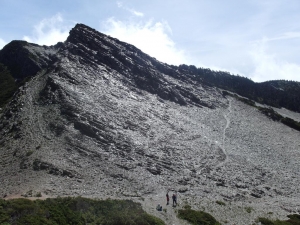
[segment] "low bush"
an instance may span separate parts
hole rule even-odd
[[[252,207],[245,207],[246,212],[250,213],[254,210],[253,209]]]
[[[300,225],[300,215],[298,214],[292,214],[287,216],[289,217],[287,218],[290,218],[286,221],[293,225]]]
[[[196,211],[188,208],[186,209],[182,209],[178,210],[178,217],[187,221],[194,225],[202,224],[209,225],[220,225],[220,223],[216,221],[216,220],[214,217],[207,213],[202,211]]]
[[[163,221],[155,217],[144,212],[140,204],[127,200],[96,200],[79,197],[73,198],[69,197],[67,198],[60,198],[31,201],[27,199],[0,200],[0,224],[5,224],[5,223],[18,225],[25,224],[37,225],[39,224],[54,225],[61,224],[66,225],[70,224],[75,225],[92,224],[90,225],[103,224],[109,225],[112,224],[134,224],[157,225],[164,225]]]
[[[291,214],[293,215],[288,215],[288,217],[289,219],[285,221],[281,221],[279,220],[273,221],[269,219],[265,218],[258,218],[258,222],[259,222],[263,225],[300,225],[300,215],[296,214]]]
[[[216,201],[217,204],[220,205],[225,206],[226,204],[224,202],[220,201]]]

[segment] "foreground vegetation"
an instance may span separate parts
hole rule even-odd
[[[186,205],[183,209],[178,210],[178,217],[187,221],[193,225],[221,225],[221,223],[216,220],[213,216],[205,212],[192,210],[190,206]],[[280,220],[276,220],[274,221],[267,218],[262,218],[262,217],[257,219],[256,222],[260,222],[263,225],[300,225],[300,215],[296,214],[286,216],[290,219],[282,221]],[[223,205],[225,204],[220,204]]]
[[[294,214],[292,215],[288,215],[288,217],[289,219],[285,221],[281,221],[279,220],[273,221],[266,218],[259,218],[258,221],[263,225],[300,225],[300,215]]]
[[[33,201],[26,199],[0,200],[0,225],[22,225],[26,224],[35,225],[57,225],[61,224],[66,225],[79,225],[87,224],[94,225],[98,224],[113,225],[134,224],[153,225],[164,225],[163,221],[155,217],[144,212],[140,204],[129,200],[96,200],[79,197],[73,198],[70,197],[66,198],[59,198]]]
[[[190,206],[185,206],[184,209],[182,209],[178,210],[178,217],[182,219],[186,220],[190,223],[194,225],[202,224],[205,225],[220,225],[220,223],[216,221],[216,220],[214,217],[207,213],[202,211],[198,211],[192,210]]]
[[[18,199],[6,200],[0,199],[0,225],[22,225],[26,224],[35,225],[87,225],[126,225],[161,225],[165,224],[162,220],[146,213],[142,208],[141,205],[130,200],[96,200],[79,197],[69,197],[65,198],[51,198],[44,200],[36,200],[32,201],[28,199]],[[179,209],[177,216],[193,225],[222,225],[213,216],[203,211],[192,210],[190,206],[186,205],[183,209]],[[300,215],[296,214],[288,215],[289,219],[284,221],[276,220],[274,221],[267,218],[258,218],[255,222],[259,222],[263,225],[300,225]]]

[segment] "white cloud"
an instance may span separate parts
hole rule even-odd
[[[264,41],[271,41],[284,40],[291,39],[300,38],[300,32],[287,32],[283,34],[276,37],[270,38],[265,38]]]
[[[38,24],[34,26],[33,34],[30,36],[24,36],[23,38],[24,40],[42,45],[53,45],[57,43],[57,42],[61,42],[65,41],[69,34],[69,31],[72,26],[66,25],[66,23],[60,14],[57,14],[53,16],[54,17],[44,19]]]
[[[142,17],[145,15],[141,12],[139,12],[133,9],[129,9],[130,12],[136,16]]]
[[[271,54],[267,52],[268,48],[267,41],[270,39],[263,39],[263,40],[253,45],[253,49],[250,54],[252,58],[255,67],[254,71],[250,77],[256,82],[260,82],[268,80],[277,80],[279,79],[299,81],[300,65],[294,64],[295,63],[290,63],[280,58],[275,54]]]
[[[159,22],[153,23],[151,20],[145,23],[141,22],[140,23],[132,22],[124,22],[116,20],[113,18],[109,18],[105,23],[106,30],[103,32],[126,42],[135,45],[135,46],[151,56],[156,58],[161,61],[171,64],[178,65],[183,63],[187,63],[186,55],[183,50],[178,49],[175,44],[169,36],[171,33],[171,29],[167,23],[168,22]]]
[[[132,14],[139,17],[143,17],[144,15],[143,13],[135,10],[136,9],[129,8],[124,6],[123,3],[118,1],[117,4],[118,7],[124,9],[128,11]]]
[[[0,49],[1,49],[7,44],[4,40],[0,38]]]

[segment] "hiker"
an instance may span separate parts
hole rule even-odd
[[[158,212],[159,211],[162,211],[162,207],[159,203],[156,208]]]
[[[169,205],[169,196],[168,191],[166,195],[167,201],[167,205]]]
[[[177,197],[175,193],[173,193],[172,198],[173,202],[173,206],[177,206]]]

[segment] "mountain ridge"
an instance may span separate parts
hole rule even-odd
[[[230,73],[221,71],[214,71],[204,68],[197,68],[191,65],[189,66],[184,64],[177,66],[169,65],[166,67],[162,68],[161,64],[157,63],[157,69],[163,69],[165,73],[175,77],[182,73],[185,75],[184,79],[191,79],[211,86],[215,86],[224,90],[231,91],[248,98],[259,103],[268,105],[279,108],[283,107],[300,113],[299,103],[300,99],[300,83],[295,81],[290,81],[278,80],[256,83],[245,77],[231,75]],[[4,64],[10,70],[13,77],[17,80],[23,79],[28,76],[32,76],[37,73],[40,69],[44,68],[55,59],[55,48],[57,52],[63,43],[59,43],[53,46],[39,46],[35,44],[31,44],[24,41],[12,41],[0,51],[0,63]],[[97,33],[105,39],[109,37],[83,24],[78,24],[70,31],[70,35],[66,41],[72,43],[72,42],[76,43],[76,38],[81,37],[76,35],[76,29],[86,29]],[[121,43],[136,53],[141,53],[141,51],[134,46],[121,41],[115,38],[111,38],[117,43]],[[28,58],[29,60],[24,60],[20,67],[17,62],[21,60],[13,54],[18,46],[21,51],[21,59]],[[106,62],[115,63],[107,55],[101,58],[102,61]],[[36,50],[32,47],[47,49],[48,54],[42,51]],[[31,51],[21,46],[32,45]],[[284,84],[284,88],[276,88],[280,84]],[[155,58],[148,56],[156,62],[159,62]],[[126,62],[126,59],[122,59],[122,62]],[[52,55],[48,53],[52,50]],[[180,71],[181,73],[176,73],[175,71]],[[25,75],[24,72],[30,73]],[[18,55],[20,55],[20,51],[18,51]],[[39,59],[39,61],[35,61],[35,59]]]

